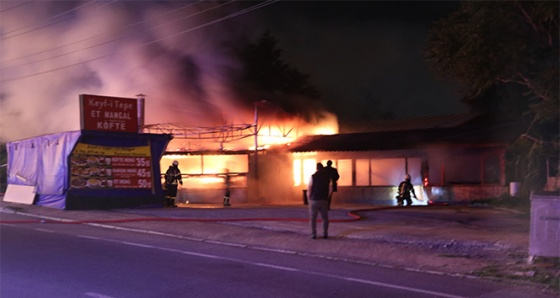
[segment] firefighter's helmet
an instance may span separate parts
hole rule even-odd
[[[173,166],[178,166],[178,164],[179,164],[177,160],[174,160],[172,163]]]
[[[411,176],[408,174],[406,174],[404,178],[406,180],[411,180]]]

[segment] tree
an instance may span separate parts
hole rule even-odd
[[[238,52],[244,67],[244,80],[249,83],[260,92],[266,94],[266,100],[272,102],[276,105],[281,107],[285,112],[292,114],[298,114],[308,119],[313,115],[311,107],[318,105],[318,101],[321,97],[321,93],[314,85],[309,82],[309,75],[304,74],[281,59],[282,51],[277,48],[277,40],[267,31],[261,35],[255,43],[251,43]]]
[[[459,81],[465,89],[464,101],[468,103],[474,108],[492,112],[505,111],[519,111],[505,106],[523,108],[512,117],[526,119],[526,129],[511,147],[510,155],[517,166],[525,169],[524,174],[522,192],[526,195],[530,190],[541,188],[544,183],[542,159],[551,154],[558,156],[559,142],[559,27],[558,18],[559,4],[555,1],[470,1],[462,4],[458,10],[435,24],[426,41],[425,56],[436,71],[443,75]]]

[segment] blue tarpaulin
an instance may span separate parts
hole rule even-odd
[[[163,194],[160,178],[160,160],[167,145],[172,137],[167,134],[151,134],[115,133],[88,131],[81,130],[50,134],[7,143],[8,161],[8,184],[36,186],[36,197],[33,204],[60,209],[97,209],[118,208],[162,203]],[[149,156],[151,173],[149,173],[151,188],[128,188],[108,187],[102,188],[75,188],[70,185],[70,157],[77,143],[108,148],[131,148],[141,146],[149,146],[150,150]]]

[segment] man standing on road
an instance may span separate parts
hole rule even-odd
[[[332,167],[333,162],[330,160],[328,160],[325,169],[329,174],[332,185],[332,191],[329,196],[328,199],[328,211],[331,208],[332,196],[334,192],[337,192],[337,182],[340,177],[338,172],[336,168]]]
[[[328,228],[329,224],[328,213],[328,199],[330,194],[329,185],[332,178],[321,163],[317,163],[317,171],[312,175],[308,184],[307,193],[309,204],[309,212],[312,235],[311,234],[312,239],[316,239],[317,233],[316,228],[317,222],[317,215],[320,211],[323,224],[323,238],[328,239]]]

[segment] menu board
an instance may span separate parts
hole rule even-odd
[[[78,143],[71,155],[70,183],[70,187],[76,189],[85,188],[96,189],[119,188],[152,189],[152,174],[150,146],[128,147],[109,147]]]

